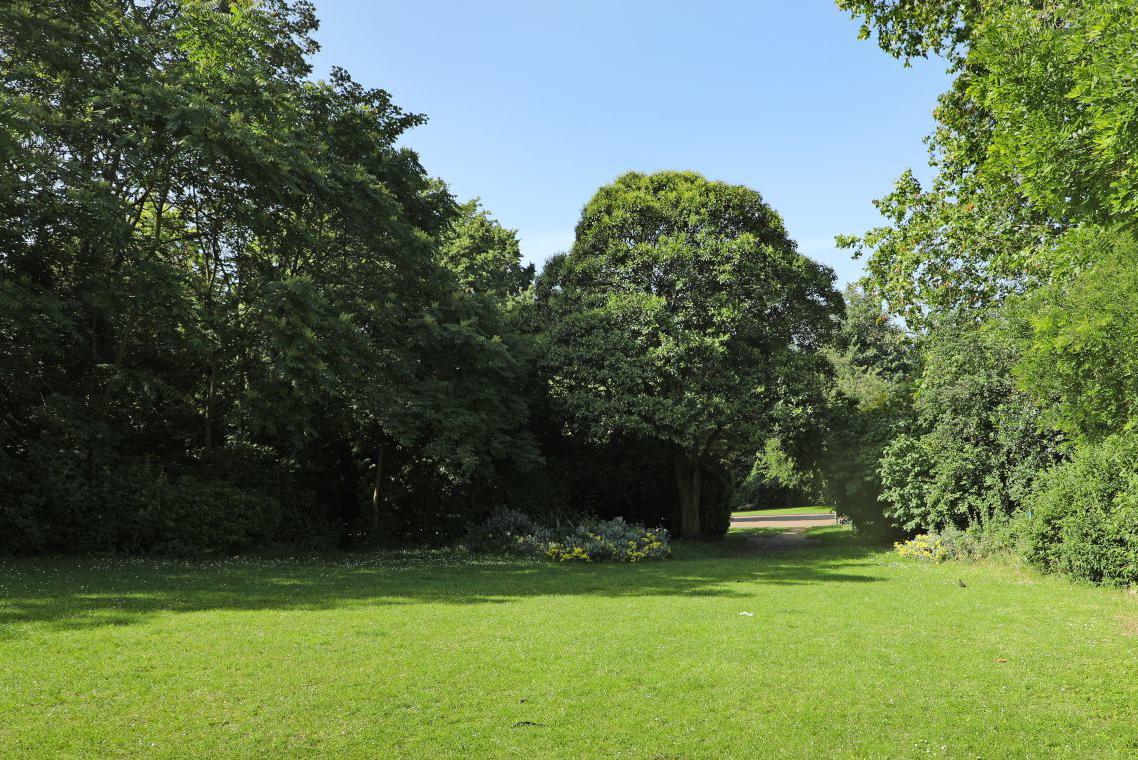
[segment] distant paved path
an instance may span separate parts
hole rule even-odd
[[[742,516],[732,515],[730,524],[730,528],[775,528],[779,529],[798,528],[806,528],[824,526],[832,526],[837,524],[834,514],[789,514],[762,516]]]

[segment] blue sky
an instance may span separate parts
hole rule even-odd
[[[314,64],[319,77],[332,65],[344,66],[361,84],[387,89],[402,108],[428,115],[430,122],[406,136],[431,174],[443,178],[461,200],[477,196],[504,225],[518,230],[525,258],[538,262],[569,247],[580,209],[598,187],[628,170],[684,169],[758,189],[781,214],[804,253],[835,268],[842,283],[858,277],[862,266],[832,244],[834,234],[860,232],[880,222],[870,200],[887,192],[893,179],[908,166],[927,176],[924,136],[931,131],[936,96],[949,84],[942,61],[921,61],[906,69],[870,42],[857,40],[857,23],[827,0],[706,0],[700,3],[636,0],[504,1],[413,0],[388,4],[367,0],[316,0],[322,50]]]

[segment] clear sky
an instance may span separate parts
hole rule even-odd
[[[931,131],[934,101],[949,81],[942,61],[919,61],[908,69],[857,35],[858,23],[827,0],[572,0],[487,0],[477,3],[454,0],[315,0],[321,25],[315,75],[324,76],[332,64],[345,67],[362,84],[391,91],[396,103],[431,120],[405,137],[431,174],[443,178],[462,201],[476,195],[505,226],[518,230],[525,258],[538,263],[569,246],[581,207],[599,186],[630,170],[684,169],[758,189],[783,216],[804,253],[835,268],[842,283],[858,277],[862,266],[832,244],[834,234],[862,232],[880,221],[870,201],[888,191],[893,179],[908,167],[927,177],[924,136]]]

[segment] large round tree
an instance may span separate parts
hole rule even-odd
[[[777,213],[751,188],[710,181],[696,173],[668,171],[651,174],[629,173],[599,190],[584,208],[571,252],[548,263],[538,290],[551,312],[549,334],[551,395],[560,400],[578,432],[602,441],[617,436],[663,440],[671,449],[681,509],[681,534],[687,538],[700,538],[701,472],[743,451],[753,452],[785,405],[795,402],[821,364],[818,349],[832,329],[842,305],[831,270],[799,254]]]

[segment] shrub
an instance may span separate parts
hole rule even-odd
[[[498,508],[486,520],[470,529],[467,536],[467,544],[474,550],[507,550],[513,548],[519,539],[533,535],[538,528],[534,520],[524,513],[506,508]]]
[[[0,551],[23,552],[64,551],[193,554],[231,552],[263,545],[275,539],[283,519],[280,501],[251,487],[242,487],[220,479],[170,475],[165,469],[145,461],[124,461],[98,470],[93,478],[85,477],[65,454],[36,449],[20,461],[0,457]]]
[[[971,561],[987,559],[1015,557],[1019,553],[1020,539],[1023,528],[1023,519],[1003,515],[997,515],[982,524],[976,523],[963,530],[952,525],[938,534],[947,559]]]
[[[647,559],[662,559],[670,555],[669,533],[663,528],[649,529],[618,517],[610,520],[588,519],[559,528],[538,525],[530,518],[522,513],[500,508],[483,523],[470,531],[467,541],[471,548],[480,549],[503,550],[526,556],[542,557],[562,561],[610,561],[635,562]]]
[[[946,549],[940,536],[932,533],[919,534],[910,540],[894,543],[894,549],[900,556],[924,561],[937,562],[948,559]]]
[[[1030,517],[1025,539],[1025,558],[1046,572],[1056,572],[1096,583],[1123,585],[1138,582],[1138,435],[1111,436],[1100,443],[1081,446],[1070,461],[1056,466],[1044,475],[1028,503]]]
[[[163,485],[152,515],[153,543],[146,548],[150,551],[168,554],[190,554],[229,553],[262,545],[271,540],[278,527],[281,511],[278,502],[270,497],[222,483],[197,480],[190,477],[184,477],[173,483]]]
[[[1020,511],[1039,474],[1057,461],[1057,436],[1042,425],[1042,411],[1015,385],[1012,370],[1018,350],[999,313],[991,315],[986,327],[976,328],[974,315],[949,315],[936,323],[923,340],[925,363],[914,398],[916,419],[909,433],[895,437],[884,449],[879,468],[886,516],[906,531],[934,532],[951,526],[964,527]]]
[[[857,287],[850,287],[845,291],[846,313],[833,347],[828,352],[833,369],[833,376],[826,403],[820,411],[822,449],[815,464],[821,475],[823,501],[851,520],[860,533],[874,539],[893,538],[901,533],[885,515],[879,466],[885,447],[913,423],[912,384],[916,370],[917,351],[907,331],[889,319],[878,295]]]
[[[1013,556],[1017,553],[1020,534],[1023,528],[1022,520],[1000,516],[982,524],[976,523],[966,529],[949,526],[938,532],[920,534],[910,540],[894,543],[895,550],[902,556],[935,562],[952,560],[971,561]]]
[[[882,480],[879,468],[883,452],[906,418],[908,401],[899,387],[885,387],[876,398],[864,394],[862,398],[840,395],[832,399],[827,410],[827,432],[825,436],[825,448],[818,467],[823,476],[822,502],[833,506],[841,514],[849,518],[863,535],[883,539],[893,537],[900,533],[891,520],[885,517],[882,494]]]
[[[648,529],[640,525],[628,523],[619,517],[611,520],[586,520],[560,537],[549,542],[544,556],[558,560],[637,562],[646,559],[661,559],[671,554],[667,531],[661,528]]]

